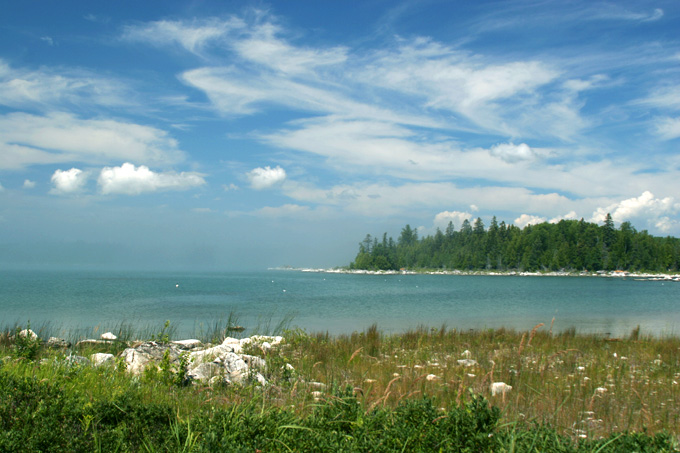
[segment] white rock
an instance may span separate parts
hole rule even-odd
[[[439,377],[433,374],[430,374],[426,376],[426,380],[431,381],[435,381],[440,379]]]
[[[202,342],[200,340],[196,339],[184,339],[186,340],[182,340],[172,341],[171,343],[176,345],[182,349],[193,349],[202,346]]]
[[[114,355],[107,353],[95,353],[90,356],[90,360],[94,366],[100,366],[114,363]]]
[[[214,378],[223,375],[223,369],[220,365],[210,362],[206,363],[201,363],[196,367],[191,369],[187,371],[187,376],[194,380],[201,381],[210,381]]]
[[[100,336],[101,339],[106,340],[116,340],[117,338],[118,337],[111,332],[106,332]]]
[[[466,367],[476,366],[478,363],[476,360],[472,359],[459,359],[461,360],[457,360],[457,363]]]
[[[501,382],[495,382],[491,384],[491,390],[492,396],[500,395],[504,396],[504,395],[512,390],[512,386],[505,384],[507,383]]]

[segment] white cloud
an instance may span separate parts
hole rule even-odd
[[[130,163],[125,163],[119,167],[106,167],[101,170],[98,180],[100,191],[104,194],[118,194],[137,195],[143,193],[170,190],[184,190],[204,185],[205,181],[201,174],[192,172],[171,172],[159,173],[151,171],[148,167],[142,165],[137,167]]]
[[[128,90],[121,82],[82,70],[60,70],[45,68],[37,70],[31,70],[12,68],[0,58],[0,105],[18,108],[32,107],[41,109],[52,110],[57,106],[61,107],[66,104],[76,107],[93,104],[111,106],[117,106],[130,105],[131,96]]]
[[[519,228],[523,228],[529,225],[535,225],[543,223],[547,221],[547,219],[543,217],[535,216],[533,215],[523,214],[519,216],[521,217],[516,218],[513,223]]]
[[[295,204],[287,204],[277,207],[264,207],[255,212],[255,214],[264,217],[276,218],[285,217],[291,217],[295,218],[310,212],[310,208],[308,206],[304,206]]]
[[[491,147],[490,152],[491,155],[499,158],[508,163],[515,163],[520,161],[533,160],[535,157],[535,153],[529,146],[524,143],[515,146],[513,143],[503,143]]]
[[[1,183],[0,186],[0,192],[3,192],[5,190],[3,186],[2,185]]]
[[[161,46],[171,44],[177,45],[192,53],[200,55],[208,44],[219,40],[233,31],[241,30],[245,24],[241,19],[233,17],[225,20],[213,19],[200,20],[196,19],[190,22],[172,21],[162,20],[138,25],[126,26],[121,39],[134,42],[144,42],[152,45]]]
[[[252,170],[246,174],[246,176],[250,182],[252,188],[258,190],[265,189],[282,182],[286,179],[286,173],[284,169],[279,166],[272,168],[267,166],[263,168],[259,167]]]
[[[553,224],[558,223],[562,220],[575,220],[579,219],[575,211],[570,211],[570,212],[564,215],[558,216],[553,218],[548,221]]]
[[[277,36],[282,30],[278,27],[270,23],[266,23],[254,28],[248,38],[233,43],[234,48],[244,59],[264,65],[281,72],[289,74],[307,73],[317,67],[344,63],[347,59],[347,47],[337,47],[329,49],[297,48]]]
[[[639,197],[626,199],[608,206],[599,208],[594,212],[590,221],[600,223],[604,221],[607,213],[611,214],[613,220],[618,223],[626,221],[642,220],[649,224],[660,225],[670,225],[667,220],[668,216],[675,215],[680,211],[680,203],[677,203],[673,197],[659,198],[655,198],[651,192],[645,191]]]
[[[674,118],[667,117],[658,119],[656,125],[656,133],[664,139],[669,140],[674,139],[680,137],[680,117]]]
[[[232,183],[228,184],[228,185],[226,184],[222,185],[224,191],[230,191],[239,190],[239,187],[236,185]]]
[[[30,189],[35,188],[36,184],[36,182],[26,179],[23,184],[23,188],[28,189]]]
[[[434,226],[440,228],[441,230],[445,230],[450,222],[453,222],[454,228],[459,229],[462,224],[465,220],[469,221],[472,217],[471,213],[456,211],[444,211],[435,215],[434,221],[433,222]]]
[[[51,178],[51,182],[54,184],[54,188],[49,191],[53,194],[64,195],[71,194],[80,192],[83,188],[89,177],[88,173],[78,168],[72,168],[66,171],[59,169],[55,171]]]
[[[106,164],[112,161],[128,161],[138,163],[172,164],[184,160],[184,153],[178,149],[178,143],[164,131],[151,127],[125,122],[107,119],[97,119],[83,120],[66,113],[53,113],[43,116],[20,113],[11,113],[0,117],[0,169],[15,169],[31,165],[70,162],[82,162],[94,164]]]

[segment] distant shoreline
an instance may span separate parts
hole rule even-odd
[[[533,277],[537,276],[558,277],[594,277],[617,278],[630,278],[643,281],[667,281],[680,282],[680,273],[671,274],[657,273],[643,273],[623,271],[600,271],[592,272],[586,271],[574,272],[560,271],[538,272],[512,271],[498,271],[476,270],[472,271],[452,270],[372,270],[333,268],[308,268],[278,267],[269,269],[272,270],[291,271],[313,273],[348,274],[365,275],[441,275],[464,276],[510,276]]]

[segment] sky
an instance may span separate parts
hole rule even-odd
[[[237,270],[285,266],[329,267],[350,264],[365,234],[397,236],[407,223],[424,235],[479,217],[488,226],[492,217],[518,226],[576,218],[601,223],[610,212],[617,226],[624,220],[652,234],[680,236],[680,9],[678,1],[381,1],[286,1],[40,2],[5,2],[0,20],[0,267]]]

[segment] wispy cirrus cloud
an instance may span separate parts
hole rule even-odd
[[[93,164],[106,164],[112,162],[126,161],[151,164],[170,164],[179,162],[185,159],[185,154],[179,149],[177,141],[166,132],[160,129],[112,119],[81,119],[69,113],[52,113],[44,115],[36,115],[16,112],[0,116],[0,169],[17,169],[32,165],[72,162],[83,162]]]
[[[84,106],[100,106],[113,107],[130,106],[132,96],[129,88],[119,80],[109,77],[105,77],[90,71],[75,69],[40,68],[35,70],[13,67],[0,58],[0,105],[15,108],[31,108],[50,111],[68,108],[80,108]]]

